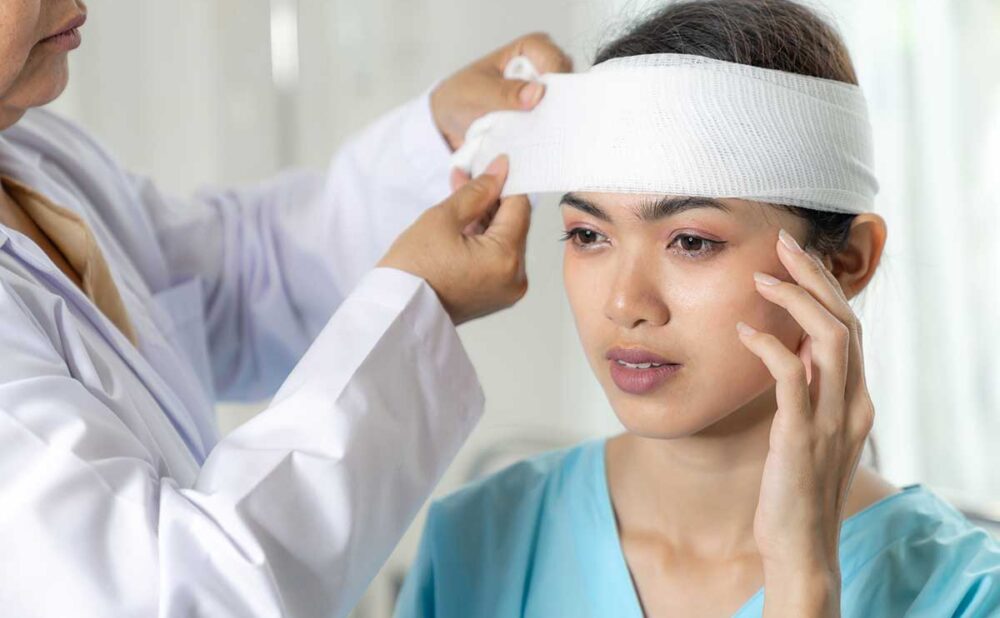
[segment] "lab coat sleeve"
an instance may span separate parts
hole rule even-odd
[[[344,616],[356,602],[481,414],[483,394],[451,322],[427,283],[400,271],[378,268],[363,279],[318,336],[265,411],[223,439],[212,452],[192,484],[171,478],[158,456],[103,403],[101,393],[73,374],[87,369],[67,351],[83,349],[62,299],[46,308],[3,285],[0,289],[0,443],[4,450],[0,463],[0,604],[10,616],[324,617]]]
[[[143,179],[134,178],[140,201],[147,210],[163,250],[173,284],[200,276],[205,292],[207,334],[216,394],[222,400],[257,400],[271,396],[344,297],[377,262],[394,240],[421,212],[448,197],[449,150],[432,117],[427,94],[388,113],[345,144],[333,158],[327,173],[289,172],[256,187],[240,190],[203,191],[190,201],[171,198]]]

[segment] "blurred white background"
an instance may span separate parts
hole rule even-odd
[[[88,127],[134,170],[154,177],[167,189],[183,194],[205,184],[245,183],[263,178],[286,166],[324,167],[342,139],[388,109],[420,93],[461,66],[523,33],[547,30],[585,69],[599,44],[610,39],[652,3],[615,0],[177,0],[91,0],[83,47],[72,56],[72,86],[54,107]],[[868,380],[878,411],[876,430],[882,472],[897,484],[925,483],[971,509],[989,513],[1000,496],[1000,186],[1000,5],[992,0],[829,0],[813,5],[838,25],[849,45],[872,108],[881,191],[876,207],[889,222],[890,236],[882,272],[857,307],[864,318]],[[544,201],[536,212],[529,248],[530,294],[516,309],[462,328],[461,333],[479,372],[488,399],[486,416],[438,490],[444,494],[480,471],[534,451],[620,430],[583,358],[562,291],[560,225],[554,203]],[[414,548],[422,521],[418,520],[357,611],[357,616],[384,616]],[[255,409],[223,407],[220,421],[229,429]]]

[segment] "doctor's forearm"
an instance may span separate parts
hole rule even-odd
[[[279,591],[292,590],[298,599],[309,599],[320,615],[344,615],[353,606],[405,530],[480,417],[484,398],[474,371],[449,320],[432,289],[415,277],[390,269],[379,269],[368,275],[337,312],[277,394],[270,408],[226,437],[208,458],[195,490],[211,497],[223,512],[234,513],[227,536],[248,542],[241,553],[263,556]]]
[[[340,147],[325,174],[289,172],[251,188],[200,193],[194,204],[173,200],[146,185],[141,192],[153,219],[175,279],[199,276],[206,286],[206,324],[217,394],[223,400],[252,401],[270,397],[340,304],[377,261],[401,231],[423,211],[447,195],[447,148],[433,124],[426,95],[388,113]],[[208,251],[210,243],[222,244],[220,251]]]

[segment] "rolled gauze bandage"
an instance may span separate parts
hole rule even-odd
[[[581,191],[731,197],[833,212],[858,213],[871,210],[878,187],[872,168],[871,131],[862,90],[851,84],[688,55],[658,54],[613,59],[595,66],[588,73],[533,75],[533,66],[524,58],[516,58],[508,67],[507,77],[537,78],[547,86],[543,100],[532,112],[497,112],[482,117],[469,128],[464,145],[454,154],[452,164],[474,175],[481,173],[497,155],[508,154],[511,166],[503,194]]]

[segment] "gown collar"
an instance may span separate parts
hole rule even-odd
[[[587,573],[587,591],[598,616],[615,615],[625,618],[643,618],[643,611],[621,545],[606,475],[605,456],[606,439],[602,438],[582,445],[584,474],[577,475],[581,482],[582,500],[589,507],[573,511],[577,557]],[[940,500],[927,500],[929,493],[923,485],[910,485],[854,514],[841,523],[840,556],[842,581],[847,582],[861,565],[888,544],[910,533],[910,527],[917,525],[917,518],[899,518],[890,525],[882,525],[878,522],[901,510],[911,512],[915,509],[939,508]],[[734,614],[734,618],[745,618],[762,615],[764,592],[762,587]]]

